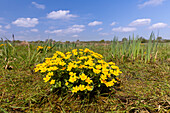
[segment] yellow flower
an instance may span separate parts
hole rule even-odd
[[[4,45],[5,44],[1,44],[0,47]]]
[[[83,49],[79,49],[79,51],[83,51]]]
[[[81,60],[87,59],[87,56],[82,56],[77,59]]]
[[[51,84],[55,84],[55,80],[51,80],[50,83]]]
[[[77,52],[77,49],[73,49],[72,52],[72,53]]]
[[[70,66],[68,66],[67,69],[67,71],[71,71],[72,67]]]
[[[72,68],[77,68],[79,66],[76,64],[72,66],[74,67]]]
[[[69,75],[72,76],[76,76],[76,73],[70,72],[69,71]]]
[[[96,69],[98,69],[98,70],[102,68],[102,66],[100,65],[96,65]]]
[[[37,50],[42,49],[44,48],[42,46],[38,46],[37,49]]]
[[[112,65],[111,68],[114,69],[119,69],[119,67],[117,66]]]
[[[114,67],[115,63],[111,62],[107,63],[110,65],[113,65]]]
[[[48,75],[49,76],[53,76],[54,75],[53,72],[48,72],[47,76]]]
[[[47,47],[48,50],[52,48],[53,47],[48,46],[50,47]]]
[[[87,76],[83,73],[80,75],[78,76],[80,77],[82,81],[86,80]]]
[[[89,84],[90,84],[94,81],[90,80],[90,77],[86,77],[88,78],[84,81],[87,82]]]
[[[75,64],[70,62],[67,67],[67,71],[71,71],[72,67],[73,68],[74,65]]]
[[[94,68],[93,67],[93,72],[97,74],[98,74],[102,71]]]
[[[65,85],[68,86],[68,82],[66,82]]]
[[[76,92],[79,91],[79,87],[76,86],[72,88],[72,92],[74,93],[78,93]]]
[[[85,48],[84,52],[86,53],[90,51],[89,49]]]
[[[93,67],[91,66],[87,67],[90,69],[93,69]]]
[[[72,55],[66,55],[68,56],[64,57],[65,59],[69,59]]]
[[[53,71],[58,69],[59,68],[55,66],[53,67],[48,68],[48,71]]]
[[[110,69],[110,73],[113,74],[114,72],[114,70]]]
[[[109,70],[105,68],[103,68],[102,71],[103,74],[107,75]]]
[[[77,77],[75,76],[71,76],[69,80],[69,82],[74,83],[77,79]]]
[[[91,86],[87,85],[86,88],[88,91],[92,91],[93,90],[93,86]]]
[[[80,52],[78,53],[82,55],[83,53],[84,52]]]
[[[42,73],[47,71],[47,68],[45,66],[44,68],[40,68],[41,72]]]
[[[83,65],[81,65],[77,68],[87,68],[87,66]]]
[[[101,83],[106,83],[106,81],[100,78]]]
[[[78,52],[73,52],[74,55],[78,55]]]
[[[106,77],[109,77],[110,79],[111,75],[110,73],[106,75],[108,76]]]
[[[67,64],[63,61],[61,61],[60,60],[59,65],[63,66]]]
[[[117,77],[115,78],[119,81],[122,81]]]
[[[107,78],[107,76],[103,74],[102,73],[100,77],[102,80],[106,80]]]
[[[95,65],[92,60],[87,60],[89,61],[85,61],[84,64],[84,65],[88,65],[91,66]]]
[[[97,60],[99,61],[97,62],[102,64],[106,62],[103,60]]]
[[[45,76],[47,77],[43,78],[44,82],[45,82],[49,81],[51,77],[47,75]]]
[[[37,68],[34,68],[34,71],[37,72],[39,71],[39,68],[35,67]]]
[[[117,75],[118,77],[119,73],[118,71],[114,71],[113,73],[116,77]]]
[[[111,82],[115,83],[118,82],[114,79],[112,79]]]
[[[60,70],[65,70],[67,68],[65,67],[64,67]]]
[[[74,61],[74,63],[78,64],[82,62],[83,61]]]
[[[82,91],[86,90],[86,89],[85,85],[81,85],[80,83],[79,88],[79,90]]]
[[[71,52],[67,52],[66,55],[71,54]]]
[[[105,85],[108,87],[110,87],[114,85],[114,84],[111,80],[110,82],[106,82]]]

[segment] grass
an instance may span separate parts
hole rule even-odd
[[[59,44],[57,43],[53,45],[49,43],[41,45],[45,47],[50,46],[54,46],[49,52],[45,48],[42,53],[35,50],[38,45],[32,44],[28,46],[21,46],[16,44],[7,48],[0,47],[1,49],[5,50],[5,56],[1,55],[0,56],[0,111],[5,113],[8,112],[12,113],[13,112],[46,112],[64,112],[62,113],[69,112],[170,112],[170,74],[169,67],[170,63],[168,59],[170,55],[168,49],[170,45],[168,44],[158,44],[156,48],[156,42],[149,42],[151,45],[147,44],[139,46],[141,43],[135,40],[123,43],[119,42],[115,39],[111,44],[107,45],[86,44]],[[102,94],[95,98],[90,100],[86,98],[82,100],[82,99],[73,97],[72,93],[68,93],[62,96],[54,92],[50,92],[50,85],[45,83],[44,82],[40,73],[35,73],[33,70],[36,64],[43,62],[45,57],[51,57],[55,51],[59,50],[64,52],[69,51],[74,48],[84,48],[87,47],[90,49],[103,55],[106,61],[113,61],[119,66],[123,73],[120,75],[121,83],[120,87],[113,88],[113,91],[107,94]],[[7,57],[9,59],[4,59]],[[146,54],[143,53],[146,51]]]

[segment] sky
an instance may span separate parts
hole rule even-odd
[[[22,40],[31,41],[51,39],[58,41],[74,41],[78,40],[83,41],[95,41],[104,40],[113,40],[113,36],[117,36],[120,40],[125,37],[129,37],[129,35],[141,36],[148,39],[152,31],[154,32],[157,37],[158,33],[163,39],[170,39],[170,13],[169,15],[170,7],[170,0],[0,0],[0,37],[5,38],[12,39],[12,34],[16,35],[15,36],[15,40]]]

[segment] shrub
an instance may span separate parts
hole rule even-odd
[[[115,66],[115,63],[111,62],[105,62],[102,55],[94,52],[86,48],[87,49],[73,49],[72,52],[66,52],[65,54],[59,51],[56,51],[53,56],[53,57],[49,58],[45,58],[45,60],[43,63],[39,64],[36,65],[35,72],[36,72],[40,71],[44,76],[43,80],[47,83],[48,81],[52,86],[52,90],[56,89],[55,88],[59,89],[63,92],[71,92],[78,95],[82,95],[90,93],[96,94],[95,93],[99,92],[100,94],[103,89],[108,91],[116,84],[120,82],[118,76],[121,72],[118,66]]]

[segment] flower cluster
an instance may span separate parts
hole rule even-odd
[[[4,45],[5,44],[0,44],[0,47]]]
[[[95,90],[95,88],[105,87],[108,88],[114,86],[114,84],[118,82],[119,80],[118,75],[123,72],[121,72],[118,66],[114,65],[116,64],[112,62],[105,62],[102,55],[94,52],[86,48],[87,49],[74,49],[70,52],[66,52],[65,54],[59,51],[56,51],[53,56],[54,57],[48,58],[46,58],[44,62],[40,64],[36,65],[35,72],[41,71],[40,72],[46,75],[45,76],[44,79],[43,77],[44,82],[48,82],[54,86],[58,88],[59,87],[65,88],[73,93],[81,92],[84,91],[86,92]]]
[[[37,49],[37,51],[43,51],[44,47],[40,46],[38,46]],[[47,49],[48,50],[49,50],[53,47],[48,46]]]
[[[38,46],[37,49],[37,51],[43,49],[43,47],[42,46]]]

